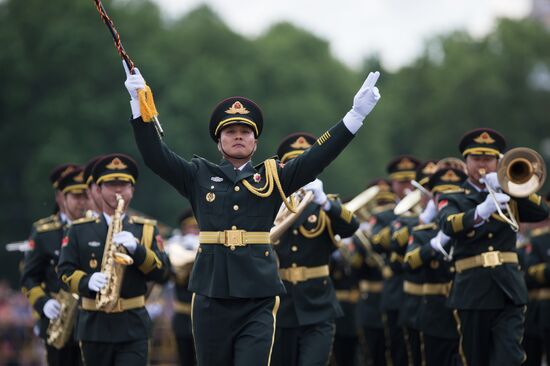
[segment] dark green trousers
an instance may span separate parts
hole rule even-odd
[[[212,298],[196,294],[193,298],[192,310],[193,332],[198,366],[213,366],[230,365],[234,366],[269,365],[272,354],[277,310],[279,305],[279,297],[240,299],[230,299]]]
[[[334,339],[333,352],[333,363],[337,366],[354,366],[358,364],[357,360],[358,358],[358,349],[359,341],[357,336],[346,336],[336,335]]]
[[[333,320],[309,325],[292,328],[277,328],[273,359],[273,366],[326,366],[329,362],[335,330],[335,325]]]
[[[458,366],[462,364],[459,362],[460,358],[458,352],[458,339],[448,339],[430,336],[423,333],[423,338],[424,350],[423,355],[425,358],[425,366],[441,366],[439,365]]]
[[[113,343],[93,342],[81,342],[82,353],[85,366],[125,366],[129,365],[136,366],[146,366],[148,361],[148,340],[145,339],[128,342]]]
[[[68,341],[64,347],[60,349],[50,346],[46,344],[47,362],[48,366],[77,366],[82,365],[81,354],[79,346],[77,342],[73,341]]]
[[[398,323],[399,314],[397,310],[391,310],[384,313],[384,326],[388,328],[389,334],[389,345],[387,345],[390,351],[393,366],[408,366],[408,361],[407,346],[405,340],[403,329]]]
[[[391,356],[389,350],[386,346],[386,337],[384,329],[363,327],[361,337],[361,343],[363,351],[363,357],[365,360],[365,365],[370,366],[386,366],[388,358],[391,362]],[[389,340],[389,329],[387,329],[387,335]]]
[[[180,362],[180,366],[192,366],[196,364],[194,342],[192,337],[182,337],[176,336],[176,340],[179,360]]]
[[[458,315],[462,336],[461,347],[468,366],[520,366],[525,360],[525,353],[522,344],[524,329],[524,307],[510,304],[501,309],[495,310],[458,310]]]

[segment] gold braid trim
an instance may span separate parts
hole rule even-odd
[[[317,221],[317,226],[311,230],[308,230],[303,227],[303,225],[299,227],[299,231],[301,235],[308,239],[312,239],[317,237],[321,235],[323,232],[327,224],[327,221],[331,222],[325,212],[321,210],[319,216],[318,223]]]
[[[266,182],[264,186],[260,188],[256,188],[247,181],[243,179],[242,182],[245,187],[253,194],[259,197],[264,198],[269,197],[272,193],[275,185],[276,186],[282,199],[284,204],[292,213],[296,213],[296,206],[292,200],[287,199],[282,188],[278,175],[276,163],[274,159],[269,159],[264,162],[265,168]]]

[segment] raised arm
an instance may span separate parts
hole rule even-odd
[[[351,141],[354,136],[362,125],[365,118],[372,110],[380,99],[380,93],[375,85],[381,73],[377,72],[371,72],[354,98],[353,105],[350,111],[344,116],[343,120],[319,137],[314,145],[301,155],[287,163],[281,170],[281,183],[286,194],[291,194],[309,182],[315,179],[344,149]]]
[[[138,97],[138,90],[145,88],[145,81],[137,68],[134,68],[134,74],[130,74],[125,63],[123,62],[127,78],[125,85],[131,97],[130,103],[132,111],[132,125],[137,146],[146,165],[154,172],[174,187],[186,198],[189,194],[190,184],[195,174],[197,167],[192,163],[185,160],[169,149],[166,145],[160,138],[152,122],[145,122],[141,117],[140,103]]]

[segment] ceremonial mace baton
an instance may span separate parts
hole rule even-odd
[[[122,44],[120,36],[114,25],[113,21],[111,20],[101,2],[101,0],[94,0],[97,9],[102,20],[109,30],[113,38],[115,45],[120,56],[127,66],[131,74],[134,74],[134,63],[129,56],[125,50]],[[160,123],[157,116],[153,114],[153,120],[155,128],[159,136],[160,137],[164,136],[164,132]]]

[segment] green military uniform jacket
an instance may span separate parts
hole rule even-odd
[[[336,249],[334,235],[338,235],[342,238],[351,236],[357,229],[359,225],[352,213],[343,207],[337,199],[331,199],[331,208],[324,212],[318,204],[310,203],[286,233],[281,238],[279,244],[275,246],[280,263],[280,268],[328,266],[331,253]],[[343,315],[342,311],[336,297],[332,282],[328,276],[294,283],[283,280],[286,290],[286,294],[282,295],[277,322],[277,327],[294,327],[309,325],[334,319]],[[305,237],[302,233],[316,232],[317,237],[309,238]],[[317,227],[324,222],[324,214],[329,220],[324,228]]]
[[[455,261],[491,251],[516,252],[516,234],[507,223],[501,220],[497,214],[493,214],[488,221],[478,226],[474,226],[474,219],[476,206],[484,201],[488,193],[479,191],[467,180],[459,191],[447,192],[440,197],[439,204],[440,211],[438,215],[440,226],[443,232],[452,238],[456,239],[454,254]],[[520,306],[527,303],[527,288],[518,264],[505,263],[494,268],[488,267],[479,267],[466,270],[460,273],[456,273],[449,300],[449,307],[460,309],[502,309],[508,301]],[[542,201],[540,196],[533,194],[527,198],[511,198],[510,207],[520,222],[534,222],[544,220],[548,215],[548,208]]]
[[[525,247],[526,259],[525,259],[527,270],[527,284],[532,294],[528,308],[528,312],[526,315],[526,321],[535,321],[541,329],[550,329],[550,232],[550,227],[534,229],[531,238],[531,242]]]
[[[358,333],[357,310],[357,305],[359,298],[359,293],[358,282],[352,267],[353,254],[355,250],[355,246],[352,242],[341,250],[337,250],[332,253],[329,265],[330,269],[330,276],[340,304],[343,312],[343,316],[336,319],[335,323],[336,327],[335,336],[352,337],[357,337]],[[338,298],[338,293],[346,294],[346,298]]]
[[[405,271],[411,274],[415,274],[420,281],[414,281],[426,287],[449,290],[455,272],[451,261],[445,260],[442,254],[435,251],[430,245],[430,240],[437,235],[439,229],[435,223],[430,223],[413,228],[405,259]],[[452,309],[448,308],[446,304],[448,292],[436,294],[432,293],[428,294],[424,292],[416,312],[417,329],[426,334],[435,337],[449,339],[458,339],[458,335]]]
[[[43,313],[43,308],[46,302],[52,298],[52,294],[58,292],[61,287],[61,283],[58,278],[55,270],[59,260],[62,239],[64,234],[64,225],[61,221],[58,214],[39,221],[34,225],[29,241],[30,251],[25,254],[24,267],[21,282],[22,290],[27,296],[32,307],[40,316],[39,324],[41,337],[46,338],[46,330],[49,324],[49,320]]]
[[[257,190],[266,184],[266,162],[254,167],[250,162],[241,170],[235,170],[231,164],[224,160],[218,165],[196,156],[190,161],[183,159],[169,149],[159,138],[152,123],[143,123],[142,118],[132,120],[137,145],[147,166],[169,183],[185,197],[189,199],[194,213],[202,232],[215,232],[233,229],[243,230],[251,232],[269,232],[282,201],[276,187],[268,197],[259,197],[248,190],[242,182],[246,181]],[[190,279],[189,290],[205,296],[220,298],[248,298],[269,297],[285,293],[285,288],[279,277],[276,259],[271,244],[255,244],[230,248],[223,245],[208,244],[200,246]],[[353,134],[340,122],[318,139],[316,143],[302,154],[284,165],[276,163],[276,171],[284,193],[288,196],[314,179],[328,166],[353,138]]]
[[[58,275],[71,292],[76,293],[85,298],[95,299],[96,294],[87,287],[92,274],[101,270],[104,246],[108,230],[108,226],[104,215],[100,214],[99,218],[88,218],[75,221],[71,227],[62,247],[58,270]],[[170,264],[167,256],[157,244],[158,231],[153,220],[148,220],[137,217],[129,217],[125,215],[122,221],[123,231],[129,231],[140,241],[133,255],[134,263],[126,268],[121,288],[120,298],[127,299],[145,295],[147,291],[146,281],[152,281],[162,283],[167,281],[170,273]],[[78,341],[118,343],[144,339],[150,337],[151,327],[151,321],[145,307],[141,307],[120,312],[108,313],[100,311],[91,311],[80,309],[76,329],[76,337]]]

